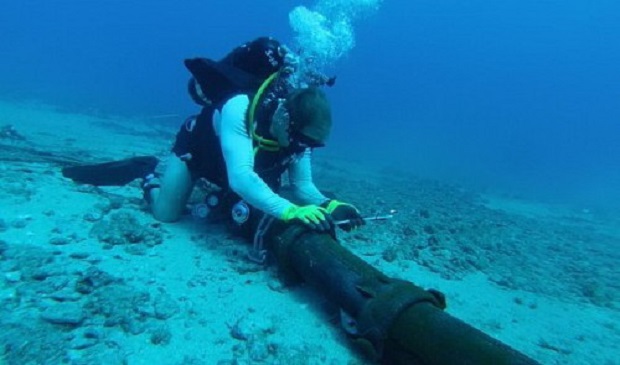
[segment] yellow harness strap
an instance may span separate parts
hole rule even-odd
[[[268,77],[261,85],[254,96],[251,103],[246,116],[248,132],[251,136],[256,145],[254,151],[255,154],[261,149],[272,152],[278,151],[280,147],[276,141],[264,138],[256,133],[255,119],[255,113],[260,99],[269,85],[279,76],[279,72],[275,72]]]

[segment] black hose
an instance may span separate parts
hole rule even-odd
[[[350,336],[366,354],[385,364],[445,365],[460,364],[503,365],[534,365],[538,363],[521,353],[443,311],[445,304],[443,296],[437,291],[423,289],[409,282],[388,277],[339,244],[330,234],[313,232],[300,225],[289,225],[277,220],[264,237],[268,248],[275,256],[281,269],[289,276],[298,277],[309,284],[356,320],[357,330]]]

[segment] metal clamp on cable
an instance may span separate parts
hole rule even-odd
[[[425,290],[409,282],[397,279],[386,278],[376,283],[360,283],[356,289],[364,293],[368,300],[355,319],[356,331],[353,336],[365,352],[373,358],[378,359],[382,357],[388,330],[401,313],[412,306],[424,303],[432,305],[440,309],[446,309],[445,296],[436,290],[430,291]]]

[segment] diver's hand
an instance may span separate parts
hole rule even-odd
[[[357,228],[365,224],[365,221],[357,209],[353,205],[333,199],[323,204],[335,224],[342,229],[348,232]]]
[[[332,228],[331,218],[325,209],[316,205],[297,206],[293,205],[286,210],[282,216],[281,219],[287,222],[299,221],[311,229],[322,232],[330,231]]]

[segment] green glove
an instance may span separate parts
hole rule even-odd
[[[299,206],[293,205],[286,210],[280,218],[286,222],[298,221],[315,230],[320,231],[326,231],[330,230],[332,225],[330,221],[329,216],[324,208],[314,205]]]
[[[365,224],[364,220],[357,209],[353,205],[339,201],[334,199],[322,204],[330,215],[333,221],[341,228],[346,231],[350,231],[359,227]]]

